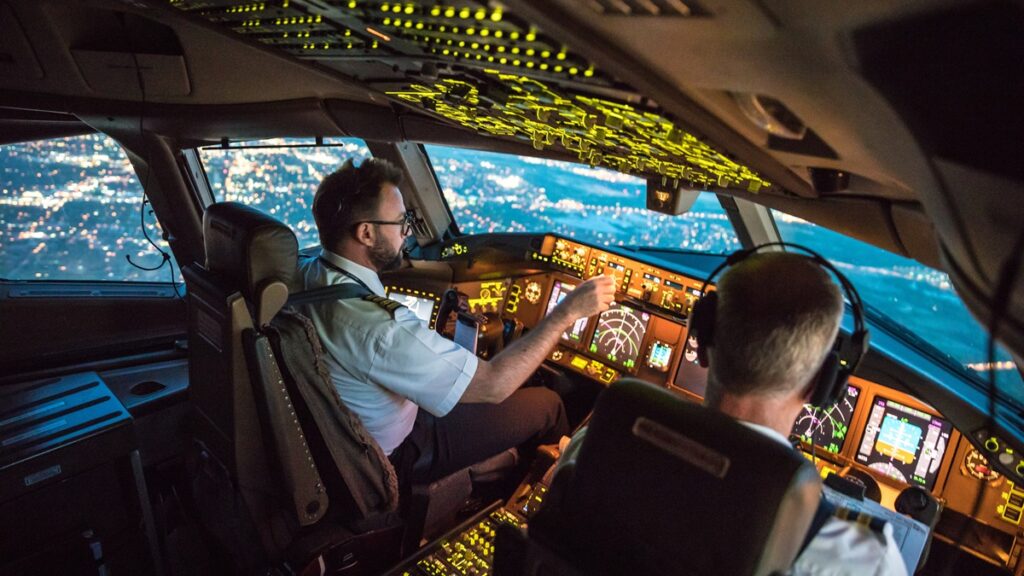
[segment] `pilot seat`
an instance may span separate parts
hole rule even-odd
[[[358,419],[338,397],[323,366],[321,346],[310,321],[287,305],[289,294],[297,293],[297,240],[289,227],[257,210],[236,202],[211,204],[204,214],[205,265],[194,264],[183,269],[189,295],[189,363],[190,395],[196,410],[191,466],[192,492],[204,526],[229,554],[233,569],[241,574],[264,570],[269,566],[287,566],[290,572],[323,568],[330,573],[377,574],[422,540],[444,529],[472,492],[473,482],[497,478],[517,463],[518,454],[511,450],[425,486],[413,486],[411,497],[400,509],[394,468]]]
[[[649,576],[691,574],[769,575],[787,573],[801,548],[819,504],[822,487],[814,466],[798,453],[724,415],[691,403],[655,385],[624,377],[600,396],[576,460],[560,467],[542,506],[529,523],[528,532],[504,525],[500,529],[495,549],[495,575],[502,576],[645,574]]]

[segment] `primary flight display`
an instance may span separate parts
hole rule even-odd
[[[952,425],[946,420],[876,395],[855,460],[872,469],[901,482],[920,485],[929,489],[933,487],[947,447],[949,443]]]

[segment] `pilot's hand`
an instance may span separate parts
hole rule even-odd
[[[582,283],[566,296],[556,309],[560,313],[564,314],[568,322],[573,322],[577,319],[595,315],[608,309],[610,305],[614,300],[615,288],[614,278],[602,275],[594,277]]]

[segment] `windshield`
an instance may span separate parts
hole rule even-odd
[[[310,139],[284,138],[233,144],[232,148],[209,147],[200,149],[199,153],[213,194],[218,201],[238,201],[270,214],[291,227],[295,233],[300,249],[320,244],[311,210],[316,189],[325,176],[341,167],[346,159],[353,159],[357,165],[372,155],[362,140],[351,138],[335,138],[326,140],[324,145],[318,145]]]
[[[554,233],[601,246],[637,246],[719,253],[727,253],[741,248],[736,234],[716,196],[710,193],[701,193],[692,209],[682,216],[671,216],[646,210],[645,180],[609,170],[565,162],[431,145],[426,149],[459,231],[466,234],[508,232]]]
[[[773,211],[776,225],[783,240],[806,246],[820,253],[840,269],[856,287],[864,302],[921,340],[945,355],[977,376],[988,378],[987,333],[968,311],[945,273],[781,212]],[[999,390],[1016,401],[1020,405],[1024,405],[1024,383],[1012,360],[1003,348],[999,346],[995,366]]]
[[[32,141],[0,146],[0,278],[11,280],[112,281],[176,282],[180,280],[175,261],[132,165],[122,148],[112,138],[100,133]]]

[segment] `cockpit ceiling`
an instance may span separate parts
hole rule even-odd
[[[367,0],[282,0],[262,2],[228,0],[170,0],[171,5],[285,54],[338,70],[387,94],[395,101],[488,136],[525,140],[538,149],[573,155],[582,163],[662,180],[667,184],[713,189],[731,189],[754,193],[772,188],[772,183],[711,146],[628,85],[616,80],[539,28],[496,3],[461,0],[442,2]]]

